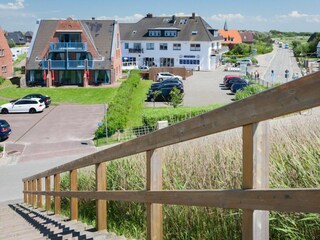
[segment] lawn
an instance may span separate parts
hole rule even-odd
[[[0,90],[0,97],[10,98],[13,99],[20,98],[28,94],[35,93],[40,93],[44,95],[47,95],[51,97],[53,103],[62,103],[60,102],[69,103],[92,104],[110,103],[115,94],[118,88],[79,88],[81,87],[70,88],[19,88],[14,85],[13,86],[1,89]]]

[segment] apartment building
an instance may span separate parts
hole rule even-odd
[[[64,20],[37,20],[36,29],[34,33],[27,57],[26,70],[26,81],[27,85],[59,86],[64,85],[77,85],[85,87],[89,85],[112,84],[122,76],[122,70],[120,36],[119,26],[117,22],[113,20],[95,20],[94,18],[90,20],[74,20],[70,18]]]
[[[2,29],[0,27],[0,76],[5,78],[9,78],[13,76],[13,67],[12,54],[9,46],[5,37]]]
[[[209,71],[216,68],[219,63],[221,44],[222,38],[218,35],[218,30],[214,29],[202,18],[194,13],[190,16],[182,16],[156,17],[149,13],[142,19],[136,23],[130,23],[120,24],[123,67],[135,65],[136,66],[179,67],[184,67],[190,69]]]

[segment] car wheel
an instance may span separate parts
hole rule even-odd
[[[159,78],[159,82],[162,82],[164,80],[161,78]]]
[[[36,113],[36,109],[32,108],[29,110],[29,113]]]
[[[8,109],[4,108],[1,110],[2,115],[3,114],[8,114],[9,113]]]

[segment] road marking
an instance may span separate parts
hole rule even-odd
[[[36,122],[23,134],[16,140],[12,143],[16,143],[20,140],[28,133],[41,121],[48,115],[56,108],[56,106],[52,107],[52,105],[49,109],[49,112],[43,116]]]

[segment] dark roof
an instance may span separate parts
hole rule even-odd
[[[189,16],[173,16],[171,17],[145,17],[136,23],[128,23],[120,24],[120,34],[122,40],[148,40],[181,41],[210,41],[223,39],[220,37],[214,37],[212,28],[205,20],[198,16],[193,17]],[[173,37],[148,37],[148,29],[156,29],[154,28],[169,29],[175,28],[179,29],[177,36]],[[192,33],[193,31],[198,31],[194,36]]]
[[[27,31],[24,36],[27,37],[31,37],[32,39],[33,33],[32,31]]]
[[[87,36],[101,57],[104,58],[104,61],[98,62],[95,63],[95,68],[100,69],[111,69],[111,59],[112,43],[114,32],[115,20],[80,20],[81,25],[85,31]],[[41,20],[38,31],[35,36],[35,40],[30,57],[25,68],[30,69],[40,69],[39,63],[41,62],[35,60],[37,59],[41,60],[43,53],[45,49],[48,45],[55,33],[58,25],[61,20]]]
[[[7,40],[12,40],[15,44],[20,45],[22,45],[26,43],[25,40],[23,33],[20,31],[16,31],[14,32],[8,32],[7,37],[6,35]]]
[[[320,36],[320,33],[316,32],[312,34],[307,41],[308,42],[310,42],[314,40],[318,35],[319,34]]]
[[[246,31],[244,32],[240,32],[240,33],[242,40],[243,43],[253,43],[254,41],[254,34],[251,32]]]

